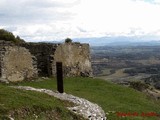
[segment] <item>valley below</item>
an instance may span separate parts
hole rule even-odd
[[[150,95],[157,99],[160,99],[160,50],[160,46],[97,46],[91,48],[92,63],[93,73],[94,77],[100,78],[114,83],[119,84],[126,86],[132,87],[140,91],[145,92]]]

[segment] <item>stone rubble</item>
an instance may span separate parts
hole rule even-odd
[[[66,100],[75,104],[77,106],[71,107],[67,107],[69,110],[77,114],[81,115],[85,118],[91,120],[106,120],[107,118],[105,117],[105,113],[102,109],[101,107],[96,104],[92,103],[89,101],[85,99],[74,96],[70,94],[62,93],[54,92],[50,90],[44,89],[39,89],[27,86],[11,86],[18,89],[28,90],[40,92],[45,93],[49,95],[53,96],[61,100]]]

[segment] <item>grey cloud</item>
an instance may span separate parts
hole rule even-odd
[[[17,29],[17,27],[15,26],[7,26],[3,28],[9,31],[16,31]]]
[[[4,25],[19,24],[25,24],[32,23],[30,24],[39,23],[45,23],[52,22],[56,20],[62,20],[71,19],[73,15],[72,13],[66,11],[60,12],[56,9],[61,8],[66,8],[66,9],[70,7],[70,5],[74,5],[78,3],[76,1],[72,3],[68,4],[66,4],[62,3],[57,0],[56,1],[48,0],[24,0],[18,1],[19,0],[10,1],[12,0],[7,0],[4,2],[0,2],[0,16],[1,20],[0,21],[0,25]]]
[[[0,0],[0,24],[1,28],[3,28],[18,35],[23,39],[31,41],[32,40],[38,40],[45,39],[49,40],[62,38],[66,36],[68,36],[69,32],[68,29],[70,28],[64,29],[63,30],[63,25],[70,24],[70,20],[75,16],[74,11],[71,11],[71,7],[78,4],[82,0],[75,0],[68,2],[64,0]],[[80,29],[78,30],[81,31],[85,32],[84,30]],[[39,27],[39,26],[43,26],[44,24],[44,30],[43,27]],[[57,25],[62,25],[58,27]],[[32,29],[33,27],[33,30],[29,30]],[[45,27],[48,26],[50,27]]]
[[[0,13],[0,18],[1,18],[6,16],[7,15],[1,12]]]
[[[18,24],[16,25],[32,24],[36,24],[47,23],[45,24],[56,21],[66,20],[71,18],[73,14],[66,12],[57,12],[51,11],[51,13],[47,13],[46,11],[38,10],[32,11],[28,10],[27,12],[22,12],[22,14],[16,14],[0,15],[1,20],[0,23],[0,24],[7,25]]]
[[[87,32],[87,31],[79,27],[76,28],[81,32]]]
[[[60,1],[45,0],[37,0],[39,1],[35,0],[29,0],[23,3],[23,4],[31,7],[35,7],[48,8],[52,8],[56,7],[54,8],[63,7],[70,7],[80,2],[79,1],[79,0],[73,2],[68,4],[61,3]]]
[[[148,3],[153,4],[155,5],[160,4],[160,2],[157,2],[157,0],[131,0],[134,1],[143,1]]]
[[[23,5],[37,8],[41,7],[42,8],[47,8],[51,7],[52,8],[57,7],[61,7],[61,5],[54,1],[55,2],[48,1],[50,0],[44,0],[46,1],[42,0],[37,0],[39,1],[35,0],[37,1],[33,0],[29,0],[31,1],[27,1],[23,3]]]

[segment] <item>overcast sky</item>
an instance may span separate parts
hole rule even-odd
[[[27,41],[42,41],[46,40],[48,41],[59,40],[64,39],[68,37],[73,38],[94,37],[111,36],[155,36],[160,38],[160,0],[0,0],[0,27],[10,31],[19,36]]]

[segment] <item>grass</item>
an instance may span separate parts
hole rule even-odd
[[[68,78],[64,79],[64,92],[69,93],[89,100],[100,105],[107,114],[108,120],[159,120],[160,118],[160,117],[155,117],[150,115],[147,117],[148,116],[143,117],[142,118],[141,113],[147,113],[152,112],[160,114],[160,101],[155,101],[148,97],[144,94],[133,89],[114,84],[109,82],[98,79],[88,78],[84,78],[77,77],[73,78]],[[31,86],[39,88],[44,88],[54,90],[56,90],[56,80],[54,79],[49,79],[47,80],[38,80],[35,82],[27,82],[19,83],[19,85]],[[139,114],[138,116],[131,116],[123,117],[117,116],[117,112],[126,113],[133,113],[135,112]]]
[[[10,115],[12,117],[16,120],[36,120],[34,119],[41,120],[73,120],[77,119],[77,120],[82,119],[84,119],[72,113],[66,109],[67,106],[71,106],[71,104],[65,101],[61,101],[53,97],[49,96],[49,95],[31,91],[19,90],[18,90],[2,84],[0,84],[0,120],[9,120],[8,116]]]

